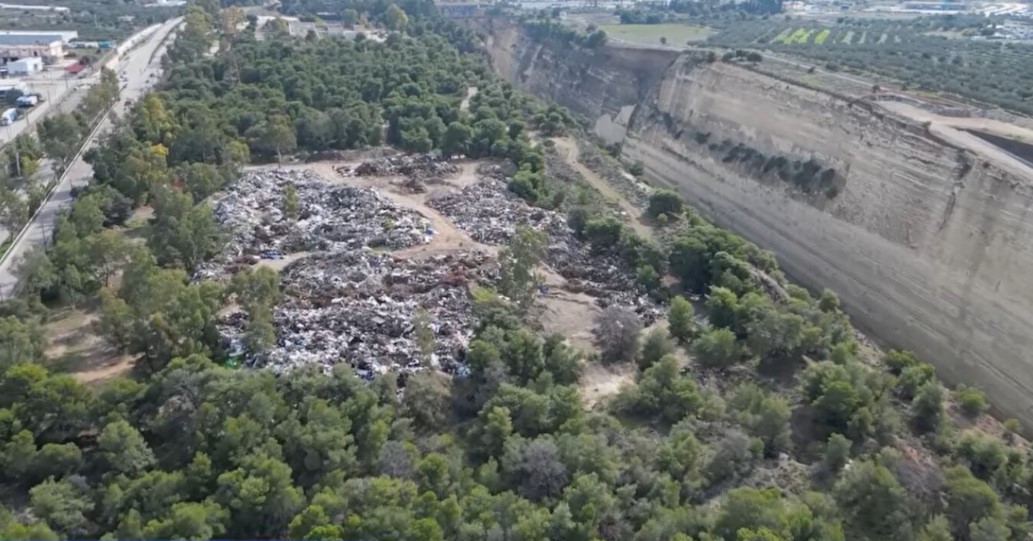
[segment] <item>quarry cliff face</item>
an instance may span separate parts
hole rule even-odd
[[[853,321],[886,345],[911,349],[930,362],[947,382],[972,384],[983,388],[1001,414],[1033,425],[1033,180],[942,140],[919,123],[883,111],[878,106],[786,82],[737,65],[705,62],[672,52],[605,48],[588,51],[529,40],[513,26],[492,29],[487,49],[500,74],[521,88],[569,107],[593,121],[597,132],[608,141],[622,143],[622,159],[641,162],[650,181],[675,189],[709,218],[776,253],[785,272],[806,286],[836,290]]]
[[[540,42],[526,35],[518,23],[502,18],[470,21],[474,29],[484,36],[493,67],[504,79],[537,96],[551,100],[593,121],[593,129],[607,144],[622,143],[632,113],[637,105],[645,100],[678,54],[673,51],[663,51],[604,47],[587,49],[557,42]]]

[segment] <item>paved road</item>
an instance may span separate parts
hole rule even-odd
[[[87,184],[92,177],[92,168],[79,155],[72,163],[51,194],[0,263],[0,298],[10,298],[15,292],[18,282],[15,273],[23,258],[35,248],[47,244],[56,218],[72,201],[72,187]],[[125,100],[138,100],[160,76],[163,52],[166,39],[183,19],[177,18],[166,22],[140,46],[122,57],[114,68],[123,82],[122,98],[112,111],[123,117],[127,110]],[[111,127],[110,116],[103,120],[86,145],[87,149],[95,144],[99,135],[107,132]],[[126,78],[122,80],[123,73]]]

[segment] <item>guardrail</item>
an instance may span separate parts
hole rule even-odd
[[[84,154],[87,148],[102,126],[108,115],[117,103],[111,105],[99,114],[94,126],[84,140],[76,154],[63,169],[61,174],[57,179],[54,185],[48,192],[30,218],[10,243],[11,249],[15,246],[30,228],[34,220],[45,207],[64,180],[65,176],[69,174],[70,165],[74,163]],[[0,268],[4,265],[9,257],[12,250],[9,248],[0,258]]]
[[[4,266],[12,256],[13,250],[31,228],[35,220],[43,210],[63,183],[73,164],[82,157],[111,112],[119,103],[121,97],[97,116],[94,125],[75,155],[66,165],[54,185],[47,193],[29,219],[10,243],[9,247],[0,257],[0,269]],[[178,23],[162,38],[162,42],[166,41],[172,34]],[[6,294],[0,286],[0,299],[5,298]],[[129,50],[137,48],[146,40],[141,41]],[[148,60],[148,65],[153,61],[154,55]],[[160,43],[155,53],[161,48],[162,44]],[[14,290],[19,286],[16,282]],[[151,32],[149,36],[155,33]]]

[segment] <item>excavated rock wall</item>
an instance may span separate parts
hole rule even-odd
[[[526,35],[518,23],[504,18],[487,18],[466,21],[484,37],[487,50],[494,68],[504,79],[537,96],[549,99],[588,119],[599,136],[610,145],[623,141],[631,115],[637,105],[645,100],[669,66],[677,57],[677,52],[605,47],[590,49],[554,41],[541,42]]]
[[[924,125],[891,115],[870,104],[783,81],[737,65],[701,62],[686,54],[669,63],[667,51],[542,51],[549,48],[512,35],[507,38],[488,48],[501,73],[519,86],[568,106],[592,118],[614,113],[634,99],[639,100],[624,126],[623,159],[642,162],[650,180],[675,189],[710,218],[776,253],[785,272],[806,286],[836,290],[854,321],[886,345],[908,348],[934,364],[946,381],[982,387],[1000,413],[1033,425],[1033,179],[1020,178],[927,132]],[[586,53],[606,64],[566,65],[565,61]],[[630,65],[620,62],[623,54],[639,56]],[[641,75],[643,66],[661,70],[659,74]],[[659,55],[651,64],[643,60],[649,53]],[[540,60],[531,63],[521,60],[529,55]]]

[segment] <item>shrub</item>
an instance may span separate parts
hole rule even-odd
[[[833,433],[827,441],[824,461],[830,472],[838,472],[846,465],[850,458],[850,453],[852,444],[851,440],[839,433]]]
[[[671,336],[681,341],[686,341],[692,337],[694,328],[693,315],[693,306],[684,297],[676,296],[671,303],[668,312],[668,323]]]
[[[637,316],[632,312],[616,307],[610,307],[597,317],[596,324],[596,335],[601,351],[601,358],[603,362],[608,363],[624,362],[634,360],[639,353],[641,326]]]
[[[734,334],[731,330],[724,328],[717,328],[710,330],[701,336],[693,345],[693,351],[700,363],[707,367],[725,368],[730,366],[740,359],[741,351]]]
[[[638,359],[640,368],[644,370],[650,367],[666,355],[673,353],[674,349],[674,345],[670,340],[667,333],[663,330],[658,328],[650,332],[647,336],[643,344],[641,352]]]
[[[985,412],[988,407],[984,393],[978,389],[963,385],[959,385],[955,392],[955,396],[963,413],[968,416],[973,418],[978,416]]]
[[[670,190],[662,189],[654,191],[649,197],[648,213],[651,217],[656,218],[661,214],[665,214],[669,216],[676,216],[682,213],[684,206],[684,202],[680,195]]]

